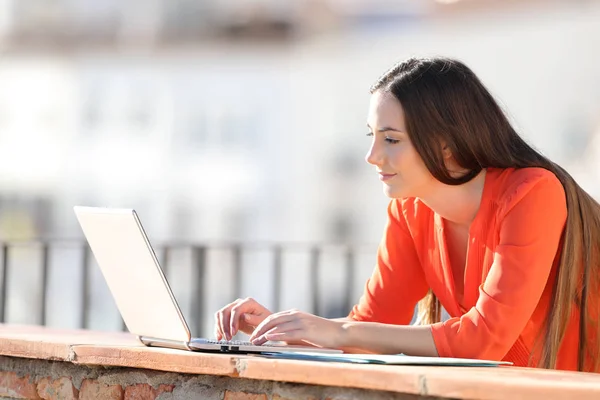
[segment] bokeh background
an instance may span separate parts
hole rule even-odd
[[[136,208],[153,244],[184,243],[168,252],[168,278],[186,316],[204,320],[203,335],[211,334],[212,311],[239,296],[253,296],[272,308],[275,281],[269,245],[290,246],[281,259],[279,308],[311,309],[313,285],[321,293],[318,314],[344,316],[349,307],[339,299],[347,293],[346,246],[353,246],[354,276],[350,293],[356,302],[375,262],[375,252],[385,221],[386,198],[373,168],[363,161],[371,140],[365,136],[370,84],[394,63],[410,56],[449,56],[469,64],[499,100],[521,134],[539,150],[563,166],[595,197],[600,196],[600,0],[455,0],[0,0],[0,240],[11,245],[2,276],[4,322],[73,328],[81,326],[81,307],[85,299],[88,329],[122,330],[120,318],[97,266],[84,273],[81,267],[82,234],[71,208],[76,205]],[[189,246],[200,243],[210,246],[202,311],[194,308],[199,289],[187,285],[195,271]],[[241,270],[232,267],[232,254],[222,243],[264,244],[241,254]],[[46,276],[40,270],[41,241],[51,240]],[[311,249],[321,245],[318,274],[311,277]],[[228,283],[241,271],[243,277],[236,290]],[[85,276],[89,291],[81,291]],[[39,306],[46,308],[40,321]]]

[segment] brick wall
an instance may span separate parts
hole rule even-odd
[[[85,399],[126,400],[183,399],[256,400],[276,400],[325,399],[336,400],[362,398],[375,399],[395,399],[410,400],[435,398],[380,391],[370,391],[357,389],[339,388],[227,377],[170,373],[130,368],[115,368],[82,366],[67,362],[17,358],[0,356],[0,398],[19,399]]]

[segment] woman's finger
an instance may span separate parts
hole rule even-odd
[[[244,322],[248,325],[254,328],[258,326],[265,318],[264,316],[261,316],[248,313],[244,313],[241,318],[243,318]]]
[[[223,336],[221,329],[220,312],[216,312],[214,316],[215,322],[215,338],[218,340],[222,340]]]
[[[273,314],[265,319],[254,331],[248,340],[252,341],[270,330],[276,326],[297,319],[297,316],[288,312],[283,312],[281,313]]]
[[[230,325],[229,329],[231,336],[235,335],[238,331],[240,323],[240,319],[245,315],[259,314],[263,314],[266,309],[253,299],[251,298],[246,298],[235,305],[231,308],[230,321]]]
[[[222,333],[225,340],[231,340],[230,327],[230,319],[231,309],[240,302],[243,300],[238,299],[224,307],[219,311],[220,319],[220,328]]]

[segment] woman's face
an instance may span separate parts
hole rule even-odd
[[[366,156],[366,161],[375,166],[383,185],[384,193],[391,198],[422,197],[428,193],[435,181],[411,142],[406,129],[403,109],[398,100],[390,93],[377,91],[371,97],[367,125],[369,129],[369,135],[373,138],[370,150]]]

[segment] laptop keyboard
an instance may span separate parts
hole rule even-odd
[[[218,340],[206,339],[206,343],[208,344],[223,345],[244,346],[255,346],[252,342],[248,341],[232,340],[229,341],[225,340]]]

